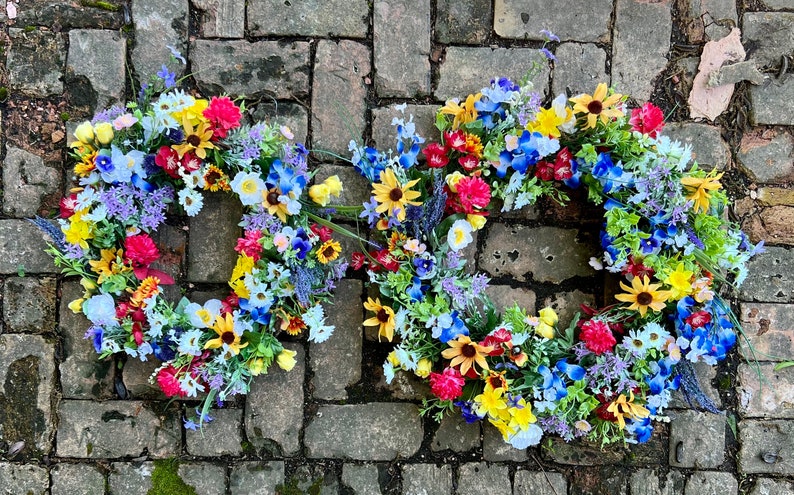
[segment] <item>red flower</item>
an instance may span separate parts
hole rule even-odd
[[[68,218],[72,216],[77,206],[76,202],[77,198],[77,194],[72,194],[67,197],[63,197],[60,201],[60,218]]]
[[[155,157],[155,164],[162,168],[171,178],[179,178],[179,174],[178,172],[180,164],[179,156],[177,152],[168,146],[162,146],[158,151]]]
[[[203,116],[209,120],[210,124],[210,128],[213,132],[213,137],[220,139],[226,138],[228,131],[240,126],[241,114],[240,109],[227,96],[219,97],[213,96],[208,106],[203,112]]]
[[[237,243],[234,249],[239,253],[245,254],[247,256],[253,258],[255,262],[260,259],[263,248],[259,241],[262,236],[262,232],[257,230],[246,230],[244,238],[238,238]]]
[[[442,146],[439,144],[434,142],[431,143],[422,151],[426,158],[428,167],[433,168],[442,168],[449,162],[449,158],[447,155],[450,149],[446,146]]]
[[[630,121],[629,121],[632,126],[632,130],[647,134],[654,139],[664,126],[664,116],[662,111],[650,102],[646,102],[641,108],[637,108],[632,110]]]
[[[463,212],[470,214],[475,213],[476,210],[486,208],[490,202],[491,198],[491,193],[489,185],[480,177],[463,177],[456,185],[459,202]]]
[[[445,133],[445,139],[449,146],[454,150],[461,152],[465,152],[467,144],[466,140],[466,136],[464,132],[458,129],[457,131]]]
[[[236,309],[239,308],[239,298],[236,293],[232,291],[226,298],[222,300],[222,304],[220,312],[222,316],[231,313]]]
[[[138,279],[143,280],[150,272],[148,266],[159,258],[159,252],[153,240],[146,234],[137,234],[139,235],[130,236],[125,239],[124,256],[125,262],[131,265],[134,273]],[[168,283],[173,283],[173,279],[166,275]],[[157,273],[163,273],[158,271]]]
[[[653,269],[644,265],[641,259],[637,259],[632,255],[630,255],[627,265],[623,269],[623,274],[630,274],[641,279],[645,277],[651,278],[655,273]]]
[[[572,166],[572,162],[574,158],[571,152],[566,147],[558,152],[554,165],[554,179],[561,181],[569,179],[573,176]]]
[[[181,389],[177,376],[178,376],[179,372],[173,365],[169,365],[159,370],[157,374],[157,382],[164,394],[168,397],[178,396],[183,397],[187,396],[187,392]]]
[[[321,226],[315,223],[310,226],[311,231],[318,236],[321,242],[326,242],[331,240],[332,236],[333,230],[326,226]]]
[[[503,328],[500,328],[492,334],[485,337],[483,341],[482,345],[491,347],[494,349],[488,354],[491,356],[501,356],[504,352],[504,348],[503,343],[511,342],[512,336],[509,331]]]
[[[388,249],[382,249],[375,254],[374,257],[378,264],[387,270],[394,272],[398,271],[400,266],[398,261],[393,257]]]
[[[456,368],[447,367],[441,374],[433,372],[430,373],[429,379],[432,393],[442,400],[453,400],[461,396],[465,380]]]
[[[685,322],[695,329],[702,327],[712,321],[712,315],[706,311],[702,310],[691,314],[690,316],[685,319]]]
[[[590,320],[581,325],[580,338],[588,349],[597,355],[599,355],[612,349],[616,343],[616,341],[607,323],[601,320]]]
[[[354,270],[358,270],[362,268],[365,263],[366,263],[367,259],[366,255],[362,252],[354,252],[351,256],[350,267]]]
[[[467,171],[471,171],[475,169],[479,166],[479,159],[473,155],[469,154],[463,156],[458,159],[459,164]]]
[[[186,173],[190,173],[198,170],[201,166],[202,160],[196,156],[194,152],[186,152],[183,156],[181,162],[181,167]]]
[[[545,161],[539,161],[536,165],[535,176],[542,180],[547,181],[552,181],[554,178],[554,171],[555,173],[554,165]]]

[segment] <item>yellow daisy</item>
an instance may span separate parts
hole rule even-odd
[[[648,277],[644,276],[641,282],[639,277],[634,277],[631,288],[621,281],[620,287],[628,293],[619,294],[614,297],[621,302],[628,302],[633,303],[627,308],[630,310],[638,310],[643,317],[646,313],[649,307],[654,311],[660,311],[665,308],[665,303],[670,295],[669,291],[662,291],[658,290],[661,284],[651,284]]]
[[[608,89],[606,83],[600,83],[597,87],[593,95],[582,94],[569,100],[574,103],[574,112],[586,114],[587,120],[587,124],[584,128],[594,128],[599,117],[603,123],[607,123],[610,119],[622,117],[624,115],[622,111],[617,108],[612,107],[621,100],[622,95],[616,93],[607,97]]]
[[[374,312],[375,316],[371,317],[363,322],[363,326],[377,326],[379,329],[379,337],[384,336],[388,341],[392,341],[395,327],[395,311],[390,307],[382,305],[378,297],[374,300],[370,297],[364,304],[365,309]]]
[[[390,214],[397,209],[397,220],[404,221],[406,214],[406,206],[411,205],[418,206],[422,203],[413,200],[421,196],[420,192],[409,189],[419,182],[419,179],[412,180],[404,185],[400,184],[392,169],[386,169],[380,173],[380,183],[373,184],[372,193],[375,199],[379,204],[375,211],[379,213],[386,213]]]
[[[241,349],[247,346],[248,342],[241,344],[241,336],[234,333],[234,320],[231,313],[227,313],[225,317],[218,315],[216,318],[212,328],[216,333],[217,337],[206,342],[203,349],[214,349],[226,346],[234,355],[238,355]]]

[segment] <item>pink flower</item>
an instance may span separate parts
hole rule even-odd
[[[616,343],[616,341],[607,323],[601,320],[590,320],[582,324],[581,329],[580,338],[588,349],[597,355],[599,355],[612,349]]]
[[[476,169],[479,165],[479,160],[476,156],[469,154],[463,156],[458,159],[459,164],[466,170],[469,171]]]
[[[490,202],[491,198],[491,193],[489,185],[480,177],[463,177],[456,185],[457,192],[462,212],[469,214],[475,213],[476,210],[481,210],[486,208]]]
[[[162,146],[158,151],[158,152],[155,156],[155,164],[162,168],[171,178],[179,178],[178,170],[180,165],[180,161],[178,153],[168,146]]]
[[[131,264],[134,269],[141,268],[148,268],[148,266],[159,258],[159,252],[154,242],[146,233],[127,237],[125,240],[124,255],[125,260]]]
[[[244,254],[249,257],[254,259],[254,261],[258,261],[260,259],[263,248],[259,241],[262,236],[262,232],[257,230],[246,230],[244,238],[238,238],[237,244],[234,249],[238,252]]]
[[[706,311],[702,310],[693,313],[685,319],[685,322],[690,325],[694,329],[699,328],[709,323],[712,318],[711,314]]]
[[[443,168],[449,161],[447,154],[449,150],[447,146],[442,146],[437,143],[431,143],[422,151],[427,160],[427,166],[431,168]]]
[[[629,121],[632,126],[632,130],[647,134],[654,139],[664,126],[664,116],[662,111],[650,102],[646,102],[641,108],[637,108],[632,110],[630,121]]]
[[[456,368],[447,367],[441,374],[433,372],[430,373],[429,379],[432,393],[442,400],[453,400],[461,396],[465,380]]]
[[[187,396],[187,392],[181,389],[177,376],[180,372],[170,364],[166,367],[159,370],[156,378],[159,386],[165,395],[168,397],[178,396],[183,397]]]
[[[240,126],[241,114],[240,109],[227,96],[219,97],[213,96],[208,106],[203,112],[203,116],[210,121],[210,128],[213,132],[213,136],[222,139],[227,137],[228,131]]]

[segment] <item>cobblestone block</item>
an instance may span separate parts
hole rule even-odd
[[[39,97],[44,97],[62,94],[63,84],[61,80],[63,73],[66,51],[65,41],[61,34],[41,29],[29,29],[9,28],[8,33],[10,39],[11,47],[8,51],[7,60],[8,79],[11,89]]]
[[[738,468],[740,472],[748,473],[763,473],[789,475],[794,474],[794,458],[788,455],[794,448],[794,422],[786,420],[745,420],[739,423],[739,439],[740,449],[738,455]]]
[[[69,49],[66,70],[66,87],[70,95],[72,105],[87,105],[94,111],[106,108],[116,103],[123,103],[127,76],[125,63],[126,59],[126,40],[119,31],[93,29],[73,30],[69,32]]]
[[[436,105],[417,105],[411,104],[406,106],[404,114],[392,107],[384,107],[372,109],[372,135],[375,146],[381,151],[394,150],[396,146],[396,127],[392,125],[392,119],[403,117],[407,123],[412,115],[417,134],[429,141],[438,139],[439,133],[435,125],[436,112],[440,107]],[[420,154],[420,161],[424,156]]]
[[[706,413],[690,410],[671,413],[669,461],[670,466],[703,469],[716,468],[722,465],[725,455],[725,433],[726,423],[724,415]]]
[[[264,41],[250,42],[243,40],[224,41],[198,40],[191,45],[190,59],[198,88],[206,94],[216,94],[224,92],[253,98],[267,94],[286,99],[304,96],[309,93],[309,82],[310,62],[308,42],[290,42]],[[229,60],[234,60],[235,64],[230,64]]]
[[[31,0],[24,3],[24,7],[19,8],[17,12],[16,25],[21,26],[46,26],[54,28],[58,26],[62,29],[91,28],[102,26],[106,29],[120,29],[124,22],[122,6],[124,2],[120,0],[108,0],[107,4],[116,8],[114,9],[104,9],[72,2],[68,0]],[[0,15],[0,19],[5,20],[5,10]]]
[[[556,48],[555,53],[557,60],[554,65],[554,70],[552,84],[552,95],[566,94],[572,96],[584,93],[592,93],[600,82],[609,82],[609,75],[605,72],[606,62],[606,52],[595,44],[585,43],[562,43]]]
[[[738,484],[736,479],[731,473],[721,472],[711,472],[697,471],[690,476],[686,483],[684,495],[737,495],[738,491]]]
[[[750,88],[750,99],[752,107],[752,118],[754,123],[758,125],[786,125],[790,126],[794,125],[794,78],[788,77],[782,83],[774,82],[770,82],[761,86],[754,86]]]
[[[493,224],[488,231],[483,250],[479,258],[479,267],[494,277],[512,276],[518,282],[525,282],[531,279],[537,282],[559,283],[575,276],[591,276],[593,270],[587,265],[591,254],[587,245],[581,243],[577,238],[577,231],[552,227],[529,228],[520,225],[512,226],[501,224]]]
[[[41,157],[19,148],[8,146],[3,166],[3,211],[6,215],[16,217],[31,217],[37,214],[42,207],[42,203],[49,196],[55,195],[59,192],[61,181],[60,172],[53,167],[47,165]]]
[[[536,306],[536,296],[535,292],[524,287],[511,287],[507,285],[489,285],[485,291],[486,295],[493,301],[497,309],[502,310],[511,307],[515,304],[524,309],[529,313],[534,313]]]
[[[227,281],[236,263],[237,254],[234,250],[237,240],[241,233],[241,229],[237,225],[242,215],[242,207],[238,199],[223,193],[211,193],[204,196],[204,206],[197,216],[190,218],[190,226],[188,260],[188,280],[195,282],[209,282],[222,283]],[[211,235],[207,235],[207,226],[212,226]]]
[[[116,495],[133,495],[146,493],[152,488],[151,475],[154,469],[154,462],[135,462],[133,463],[113,463],[108,478],[108,483],[109,493]]]
[[[587,294],[577,290],[568,292],[560,292],[544,298],[539,307],[539,309],[550,307],[557,313],[559,320],[559,328],[565,328],[572,321],[577,312],[581,312],[580,304],[585,304],[595,307],[595,296],[592,294]]]
[[[748,263],[747,267],[749,274],[740,289],[740,298],[747,301],[787,303],[794,302],[794,254],[786,249],[778,247],[767,247],[766,252],[756,256]]]
[[[761,187],[757,188],[755,198],[758,205],[767,206],[782,206],[794,204],[794,191],[793,191],[784,187],[770,186]],[[741,214],[741,206],[737,205],[737,212]]]
[[[763,183],[781,183],[788,182],[794,179],[794,135],[780,128],[765,129],[753,130],[743,135],[737,154],[737,161],[753,180]]]
[[[225,466],[206,463],[180,463],[177,473],[182,480],[188,485],[194,488],[196,495],[226,495],[226,471]]]
[[[201,11],[201,28],[203,36],[209,38],[243,38],[245,34],[245,0],[192,0],[193,5]],[[250,5],[252,11],[263,2],[255,2]]]
[[[794,244],[794,207],[784,206],[776,206],[769,208],[761,208],[756,214],[745,220],[742,224],[742,228],[754,243],[764,239],[767,245],[789,245]]]
[[[379,495],[382,493],[379,482],[379,470],[377,465],[368,464],[362,465],[344,464],[342,471],[342,477],[341,481],[343,486],[352,491],[350,495]]]
[[[762,363],[757,367],[753,364],[743,364],[739,365],[737,374],[739,383],[737,390],[739,401],[739,412],[745,417],[781,418],[794,419],[794,371],[790,368],[774,371],[774,363]]]
[[[730,0],[688,0],[688,5],[684,4],[687,11],[687,31],[690,43],[697,43],[707,40],[718,40],[728,35],[732,27],[738,25],[738,18],[735,1]]]
[[[759,478],[756,482],[750,494],[751,495],[786,495],[794,493],[794,483],[786,480],[780,480],[765,478]]]
[[[309,118],[307,108],[297,103],[285,102],[270,102],[266,100],[251,107],[249,115],[252,121],[265,121],[273,124],[286,125],[294,135],[295,142],[306,143],[308,136],[308,124]]]
[[[100,403],[85,401],[66,400],[60,402],[57,438],[57,454],[64,457],[99,458],[136,457],[146,453],[153,458],[162,458],[176,455],[180,452],[181,434],[178,412],[171,410],[159,415],[138,401],[111,401]]]
[[[749,359],[756,359],[761,361],[794,360],[794,307],[790,305],[782,305],[745,302],[741,304],[740,316],[745,335],[754,350],[754,354],[744,339],[740,339],[742,354]]]
[[[452,491],[452,471],[451,466],[447,465],[438,466],[431,464],[407,464],[402,466],[402,495],[449,495]],[[470,493],[463,487],[466,490],[462,493]]]
[[[169,47],[173,47],[184,56],[186,54],[188,31],[188,14],[189,4],[188,0],[135,0],[131,6],[131,13],[134,24],[136,41],[131,54],[132,65],[139,78],[144,81],[161,70],[163,63],[178,76],[183,74],[185,66],[179,62],[171,60],[171,52]],[[193,74],[200,73],[194,64]]]
[[[241,433],[243,409],[214,409],[210,414],[213,420],[203,431],[186,431],[186,442],[187,452],[192,455],[205,457],[231,455],[239,455],[242,451],[242,437]]]
[[[327,324],[335,326],[334,334],[323,344],[310,343],[310,366],[315,371],[311,382],[314,388],[313,395],[315,399],[328,400],[347,399],[346,387],[353,385],[361,379],[362,344],[363,328],[363,311],[361,301],[363,286],[361,281],[344,279],[339,282],[332,303],[324,303]]]
[[[484,43],[488,40],[493,17],[490,0],[436,0],[435,40],[443,44],[471,44]]]
[[[365,38],[368,27],[368,6],[366,0],[305,0],[299,1],[264,0],[248,3],[248,27],[253,36],[291,35],[304,36],[326,36],[350,38]]]
[[[682,123],[674,122],[666,125],[662,132],[672,140],[679,141],[683,144],[692,146],[692,159],[698,163],[699,168],[724,170],[731,165],[731,155],[727,143],[722,139],[719,127],[696,123]]]
[[[53,467],[51,471],[51,495],[92,495],[104,493],[105,489],[105,475],[94,466],[86,464],[69,464],[61,463]]]
[[[385,378],[382,374],[382,367],[378,366],[375,371],[379,374],[379,380],[376,386],[378,390],[389,394],[392,399],[399,400],[412,400],[417,401],[430,396],[430,391],[429,382],[418,377],[412,372],[397,372],[391,384],[385,383]],[[369,340],[378,340],[376,335]]]
[[[0,220],[0,274],[18,274],[21,270],[27,274],[48,273],[57,273],[57,269],[54,265],[52,259],[45,251],[47,247],[44,234],[34,225],[27,221],[7,219],[9,220]]]
[[[449,450],[455,452],[466,452],[474,449],[480,446],[480,428],[479,423],[469,424],[458,414],[447,414],[440,423],[431,443],[431,450],[435,452],[445,450]]]
[[[0,480],[3,486],[4,494],[9,495],[42,495],[49,494],[49,481],[46,469],[33,465],[27,464],[13,464],[4,462],[0,462]]]
[[[175,284],[162,286],[162,294],[165,299],[173,303],[178,303],[183,294],[178,284],[179,279],[183,277],[186,271],[186,255],[187,233],[183,228],[167,225],[161,225],[156,232],[152,233],[151,236],[158,248],[161,257],[150,266],[153,268],[165,272],[178,282]]]
[[[56,280],[48,277],[40,279],[27,277],[23,278],[13,277],[6,279],[4,286],[5,301],[3,307],[3,320],[6,332],[16,333],[20,332],[27,333],[49,333],[55,330],[56,300]]]
[[[306,429],[304,439],[307,457],[314,458],[346,458],[356,460],[387,461],[400,457],[409,457],[418,450],[422,442],[423,430],[415,405],[402,403],[371,403],[358,405],[322,405]],[[398,431],[399,435],[391,434]]]
[[[319,495],[337,495],[339,492],[339,477],[335,469],[328,464],[322,463],[300,464],[294,471],[289,478],[290,483],[297,487],[298,493],[311,493]]]
[[[52,404],[55,384],[54,345],[48,343],[40,336],[17,334],[0,335],[0,426],[0,441],[12,444],[18,441],[25,441],[25,447],[21,454],[23,458],[32,455],[48,454],[51,450],[53,437],[55,430]]]
[[[368,88],[367,83],[371,69],[369,48],[361,43],[345,40],[337,42],[322,39],[318,44],[315,57],[312,96],[312,144],[313,148],[329,151],[345,156],[348,152],[348,144],[352,138],[361,143],[366,126],[366,104]]]
[[[275,493],[276,486],[284,482],[284,461],[272,461],[268,462],[248,462],[232,465],[229,485],[230,491],[230,495],[245,495],[253,493]]]
[[[792,4],[791,0],[764,0],[764,4],[768,10],[794,10],[794,4]]]
[[[296,366],[287,373],[274,364],[269,370],[267,374],[258,376],[252,383],[246,402],[245,411],[245,425],[248,441],[258,450],[263,449],[275,455],[293,456],[300,451],[299,438],[303,420],[303,405],[304,399],[303,388],[305,369],[305,351],[298,343],[287,343],[284,347],[296,352]],[[277,403],[274,403],[274,398],[278,398]]]
[[[557,2],[553,9],[541,0],[495,0],[494,30],[498,36],[505,38],[542,40],[541,30],[550,30],[564,41],[573,40],[591,42],[607,42],[609,38],[609,27],[612,8],[612,2],[608,0],[596,0],[586,3],[575,0],[564,0]]]
[[[630,483],[630,493],[633,495],[679,495],[683,493],[686,480],[685,476],[678,471],[670,470],[662,480],[654,469],[640,469],[631,474]]]
[[[318,167],[314,179],[316,183],[320,183],[332,175],[337,175],[340,179],[343,185],[343,190],[339,198],[330,198],[329,206],[340,205],[360,205],[369,200],[371,190],[369,182],[363,177],[351,166],[339,165],[329,165],[323,164]],[[337,235],[339,241],[344,245],[345,236]],[[343,249],[342,256],[349,256],[351,251]],[[360,246],[355,249],[361,251]]]
[[[754,59],[760,67],[774,68],[778,66],[783,55],[791,54],[794,49],[794,39],[789,35],[794,19],[794,13],[782,12],[778,13],[768,12],[746,12],[742,17],[742,45],[747,47],[747,60]]]
[[[515,474],[514,487],[513,495],[559,495],[567,493],[567,480],[563,474],[548,471],[540,472],[517,470]]]
[[[478,463],[465,463],[460,466],[458,473],[458,491],[470,495],[490,495],[496,493],[511,493],[511,485],[507,466],[494,464]]]
[[[627,94],[640,103],[649,99],[656,79],[666,66],[672,28],[671,9],[671,0],[652,2],[641,0],[617,0],[616,5],[616,18],[613,37],[612,70],[612,84],[619,93]]]
[[[615,464],[619,462],[623,459],[625,452],[622,452],[618,449],[611,449],[602,451],[597,445],[580,442],[576,444],[568,443],[558,437],[548,437],[552,448],[542,451],[543,458],[553,462],[566,465],[583,466],[596,466],[608,464]]]
[[[483,460],[490,462],[497,462],[508,461],[523,462],[528,459],[527,451],[514,448],[509,444],[505,442],[500,432],[489,424],[483,426]]]
[[[429,57],[431,45],[431,0],[378,0],[373,7],[373,32],[374,60],[376,69],[375,78],[375,86],[379,97],[411,97],[431,93],[431,70]]]
[[[550,72],[547,60],[538,50],[526,48],[500,48],[494,49],[482,47],[447,47],[444,63],[440,65],[438,86],[434,93],[435,97],[440,100],[455,98],[465,99],[467,95],[479,92],[489,82],[481,76],[488,73],[494,77],[507,77],[515,81],[520,81],[535,64],[539,65],[540,71],[531,78],[535,91],[546,95]]]

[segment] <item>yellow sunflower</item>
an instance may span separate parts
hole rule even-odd
[[[419,182],[419,179],[412,180],[401,186],[392,169],[387,169],[380,173],[380,183],[373,184],[373,188],[372,193],[375,199],[379,204],[375,211],[379,213],[386,213],[390,214],[397,209],[397,220],[404,221],[406,214],[406,205],[420,206],[421,202],[413,201],[421,195],[422,193],[409,189]]]
[[[189,115],[185,114],[182,120],[185,134],[185,139],[183,143],[178,145],[172,145],[172,147],[178,154],[180,159],[188,152],[192,151],[202,160],[206,158],[206,150],[215,148],[214,144],[209,140],[213,137],[213,132],[209,127],[209,122],[200,122],[195,129],[190,121]]]
[[[231,313],[227,313],[225,317],[217,315],[212,328],[216,333],[217,337],[206,342],[203,349],[214,349],[226,346],[234,355],[238,355],[241,349],[247,347],[248,342],[241,345],[241,336],[234,333],[234,320]]]
[[[382,305],[378,297],[374,300],[370,297],[364,304],[365,309],[374,312],[375,316],[371,317],[363,322],[363,326],[375,326],[379,327],[379,337],[384,336],[388,341],[392,342],[395,325],[395,311],[390,307]]]
[[[316,253],[317,258],[322,264],[326,264],[338,258],[338,257],[341,252],[341,247],[340,243],[334,240],[328,240],[320,246]]]
[[[490,346],[484,346],[471,341],[470,336],[460,335],[454,340],[446,342],[450,347],[442,352],[442,356],[446,359],[451,359],[450,367],[454,367],[460,364],[460,375],[464,375],[477,364],[484,370],[489,370],[488,364],[484,357],[494,349]]]
[[[607,123],[610,119],[622,117],[624,114],[620,109],[612,107],[621,100],[622,95],[616,93],[607,97],[608,89],[606,83],[600,83],[597,87],[593,95],[582,94],[569,100],[574,103],[574,112],[586,114],[587,120],[587,124],[584,128],[594,128],[599,117],[603,123]]]
[[[628,302],[633,303],[627,308],[630,310],[638,310],[643,317],[649,308],[655,311],[660,311],[665,307],[665,303],[670,295],[669,291],[662,291],[658,290],[661,284],[651,284],[648,277],[644,275],[641,282],[639,277],[634,277],[631,288],[621,281],[620,286],[626,293],[616,295],[615,298],[622,302]]]

